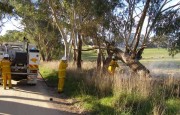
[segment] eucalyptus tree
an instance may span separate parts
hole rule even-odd
[[[93,38],[97,37],[97,29],[98,21],[96,16],[95,18],[95,13],[93,8],[95,3],[94,2],[93,0],[64,0],[65,4],[66,7],[65,7],[70,19],[70,23],[68,24],[72,27],[70,28],[71,34],[73,39],[72,39],[74,47],[74,58],[77,63],[77,67],[80,68],[81,68],[81,60],[82,43],[82,39],[86,38],[87,37],[93,37]]]
[[[49,5],[52,15],[53,20],[56,25],[58,28],[61,35],[62,36],[65,48],[65,54],[63,54],[67,57],[69,57],[70,51],[71,43],[72,41],[74,49],[78,49],[78,54],[76,57],[76,50],[74,50],[74,59],[75,61],[77,57],[78,58],[77,65],[78,68],[81,68],[81,55],[82,41],[81,37],[82,37],[81,27],[83,22],[83,13],[88,13],[88,10],[85,9],[89,7],[84,8],[86,7],[82,6],[85,5],[87,6],[87,1],[82,2],[81,0],[70,0],[56,1],[46,0]],[[78,42],[78,48],[77,45],[77,40]],[[71,37],[68,37],[69,36]]]
[[[10,30],[8,31],[7,31],[5,35],[1,36],[0,37],[0,42],[19,42],[19,41],[23,42],[23,37],[26,36],[26,33],[15,30]]]
[[[53,21],[49,18],[51,14],[48,11],[48,6],[40,1],[37,1],[33,2],[30,0],[25,0],[27,1],[21,0],[15,0],[17,1],[12,0],[11,3],[15,8],[16,14],[17,12],[17,17],[20,17],[21,19],[21,23],[24,27],[24,31],[27,32],[29,37],[33,38],[34,41],[40,50],[41,55],[43,60],[45,61],[49,61],[50,60],[54,57],[59,57],[59,55],[61,43],[60,41],[61,37],[57,31],[56,27],[53,26],[51,22]]]
[[[107,0],[64,0],[65,5],[66,7],[65,8],[70,19],[70,21],[69,25],[71,26],[70,30],[71,30],[72,39],[73,43],[77,43],[75,42],[78,41],[78,47],[74,46],[75,49],[77,49],[77,67],[80,68],[81,68],[81,59],[82,43],[82,39],[87,39],[85,40],[92,39],[97,44],[94,44],[99,46],[100,53],[99,51],[97,62],[98,64],[98,66],[102,64],[98,63],[101,62],[101,53],[100,46],[101,41],[99,41],[102,36],[101,34],[102,34],[101,28],[108,28],[110,16],[112,11],[115,6],[113,2],[113,4]],[[118,0],[114,0],[112,1],[116,1]]]
[[[124,41],[122,46],[124,50],[120,48],[114,47],[112,45],[112,50],[116,55],[118,59],[119,59],[131,68],[133,71],[143,73],[144,76],[149,76],[149,70],[138,61],[141,57],[143,51],[146,46],[149,42],[149,38],[150,38],[152,34],[157,34],[154,31],[156,26],[159,22],[159,17],[160,19],[165,21],[165,19],[160,16],[172,10],[178,10],[180,5],[180,3],[177,2],[177,3],[173,5],[169,5],[169,3],[173,0],[122,0],[121,2],[124,7],[122,8],[117,8],[116,13],[115,11],[116,19],[112,22],[112,26],[114,33],[119,36],[119,38],[124,40],[122,41]]]
[[[45,2],[48,6],[49,4],[49,11],[51,12],[51,16],[50,17],[58,29],[63,41],[64,47],[64,56],[69,57],[68,54],[68,53],[70,50],[70,45],[72,38],[68,36],[70,36],[69,25],[70,22],[69,15],[68,16],[65,8],[65,4],[64,1],[54,0],[55,1],[49,0],[45,0],[44,4]]]
[[[158,36],[166,36],[167,40],[166,40],[168,43],[168,47],[169,55],[173,56],[180,52],[180,6],[179,8],[175,9],[177,8],[172,8],[172,9],[160,15],[160,18],[158,18],[158,22],[155,27],[155,31]]]

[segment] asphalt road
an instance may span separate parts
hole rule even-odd
[[[17,82],[13,81],[13,89],[6,88],[8,89],[6,90],[4,90],[1,85],[0,88],[0,115],[71,115],[78,114],[78,110],[74,105],[75,101],[72,99],[68,99],[63,96],[63,94],[58,94],[54,89],[47,87],[43,80],[39,78],[36,86],[30,86],[26,84],[26,81]],[[54,101],[50,101],[50,98],[54,99],[52,100]]]

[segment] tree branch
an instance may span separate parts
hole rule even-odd
[[[134,38],[135,40],[136,38],[136,42],[134,47],[133,52],[136,52],[136,50],[138,46],[141,33],[141,31],[145,18],[147,11],[149,7],[150,3],[151,0],[147,0],[145,5],[144,8],[143,12],[138,24]]]

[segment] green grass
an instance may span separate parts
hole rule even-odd
[[[83,51],[82,54],[82,60],[89,61],[93,61],[97,59],[97,54],[95,50],[91,50],[93,51]]]
[[[80,101],[81,99],[83,103],[82,104],[83,108],[87,111],[88,111],[92,114],[105,115],[113,115],[117,112],[116,111],[112,104],[113,98],[114,97],[107,97],[100,99],[95,96],[87,95],[83,95],[80,97]]]
[[[164,61],[168,62],[172,63],[170,62],[175,62],[179,64],[180,64],[180,54],[175,55],[174,57],[170,56],[169,55],[167,49],[157,48],[149,48],[145,49],[142,55],[143,59],[142,57],[142,60],[139,60],[143,63],[156,62],[164,62]]]
[[[156,48],[148,48],[146,49],[145,49],[142,56],[144,57],[142,58],[164,58],[162,57],[167,58],[168,57],[169,59],[170,55],[169,57],[168,52],[166,49],[158,48],[160,49]]]
[[[80,93],[81,91],[81,87],[83,83],[81,76],[80,78],[81,74],[79,72],[75,72],[72,70],[67,70],[67,76],[65,81],[64,90],[66,95],[70,97],[80,97],[78,96],[82,94]],[[80,77],[75,77],[75,76],[79,76]],[[74,75],[75,74],[77,75]]]
[[[48,85],[48,86],[52,87],[56,87],[58,82],[58,71],[53,69],[51,69],[45,66],[40,66],[40,72],[42,76],[46,81],[46,82]]]
[[[140,61],[145,62],[160,61],[164,61],[175,62],[179,62],[180,64],[180,53],[174,56],[175,57],[169,56],[168,50],[167,52],[167,49],[163,48],[146,48],[143,53],[142,55],[143,59]],[[82,54],[82,59],[86,61],[95,61],[97,58],[97,54],[96,50],[91,50],[89,51],[83,51]]]
[[[173,98],[175,99],[169,99],[166,101],[167,109],[167,114],[170,115],[179,115],[180,113],[180,99],[179,99]]]
[[[88,111],[93,115],[93,114],[104,115],[133,115],[131,114],[139,115],[143,115],[148,114],[153,110],[152,105],[149,99],[145,99],[137,95],[127,94],[123,94],[119,96],[109,96],[101,98],[99,98],[89,95],[83,95],[80,99],[83,103],[83,108]]]

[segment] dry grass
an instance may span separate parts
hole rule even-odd
[[[40,65],[42,67],[48,68],[52,70],[58,70],[59,62],[60,61],[52,61],[50,62],[41,62]]]
[[[116,73],[113,78],[113,76],[106,74],[105,74],[99,70],[96,70],[96,63],[94,62],[83,62],[82,66],[82,70],[78,70],[72,62],[71,62],[69,63],[68,64],[67,73],[67,77],[69,80],[67,85],[69,89],[72,94],[72,90],[73,91],[81,95],[91,95],[96,96],[99,98],[107,97],[108,96],[112,96],[116,97],[115,101],[113,102],[114,106],[117,110],[122,111],[130,107],[129,111],[136,111],[136,113],[144,111],[147,115],[146,111],[148,111],[152,114],[157,115],[163,114],[167,111],[166,105],[165,103],[166,99],[173,97],[179,98],[180,96],[180,78],[176,76],[175,75],[174,77],[175,73],[169,75],[167,72],[167,74],[163,73],[163,76],[161,71],[156,71],[156,76],[160,76],[159,77],[155,77],[151,79],[142,79],[137,75],[133,73],[126,68],[118,68]],[[48,65],[48,68],[57,70],[59,62],[55,61],[53,62],[45,62],[40,65],[44,66]],[[135,97],[128,99],[126,96],[122,98],[122,94],[135,95],[141,96],[139,97]],[[151,108],[150,110],[146,109],[142,109],[144,108],[142,107],[147,105],[146,104]],[[123,103],[122,105],[122,100],[127,100]]]
[[[118,68],[116,74],[113,76],[115,77],[105,74],[99,70],[96,70],[96,63],[94,62],[87,61],[82,63],[82,70],[77,70],[75,65],[73,62],[69,62],[68,64],[67,73],[70,73],[72,78],[73,77],[78,78],[78,77],[82,78],[82,76],[84,81],[88,86],[92,86],[96,87],[98,92],[106,94],[107,92],[111,92],[113,91],[115,95],[118,94],[120,94],[122,92],[132,93],[137,92],[141,94],[143,96],[149,96],[153,89],[154,91],[154,87],[156,88],[157,86],[155,85],[161,85],[161,86],[165,85],[166,87],[169,86],[169,87],[173,84],[179,84],[180,78],[173,75],[176,75],[176,73],[170,73],[172,74],[166,73],[168,74],[163,73],[163,75],[161,71],[156,71],[156,76],[159,76],[159,78],[147,79],[140,79],[140,77],[127,70],[127,68]],[[58,66],[59,62],[57,61],[54,61],[50,62],[45,62],[41,63],[41,66],[45,67],[52,70],[58,70]]]

